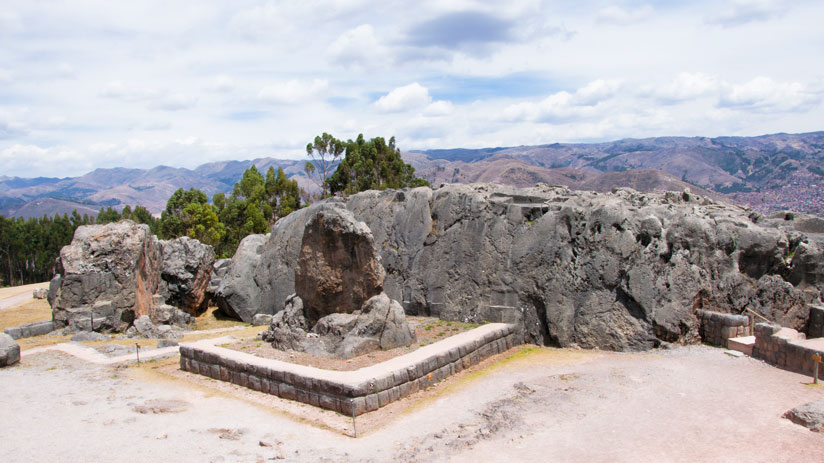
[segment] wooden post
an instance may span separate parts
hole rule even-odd
[[[139,354],[140,345],[137,343],[135,343],[136,349],[137,364],[138,366],[140,365]]]
[[[814,354],[812,355],[813,365],[813,384],[818,384],[818,379],[819,365],[822,361],[822,356],[818,354]]]
[[[350,399],[350,404],[352,415],[354,438],[357,438],[357,429],[356,427],[355,416],[354,399]]]

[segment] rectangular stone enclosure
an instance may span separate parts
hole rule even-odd
[[[413,352],[356,371],[333,371],[262,358],[225,348],[208,345],[181,345],[180,350],[180,369],[229,382],[258,391],[349,415],[360,415],[377,409],[425,388],[474,365],[493,355],[504,352],[523,341],[516,334],[513,324],[491,323],[420,348]]]

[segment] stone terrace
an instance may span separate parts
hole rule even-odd
[[[262,358],[218,346],[197,344],[180,346],[181,369],[288,399],[294,400],[349,415],[359,415],[372,411],[423,389],[476,364],[488,357],[503,352],[520,343],[512,325],[493,323],[459,334],[390,360],[354,371],[333,371]]]

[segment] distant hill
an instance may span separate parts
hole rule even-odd
[[[581,189],[589,188],[602,191],[614,186],[629,186],[642,191],[676,188],[685,185],[725,195],[730,200],[745,203],[760,210],[792,209],[824,216],[824,131],[802,134],[778,134],[753,137],[661,137],[645,139],[625,139],[612,142],[588,144],[559,144],[471,150],[440,150],[411,153],[405,156],[421,176],[436,183],[493,179],[507,183],[528,185],[533,178],[548,183],[558,183]],[[668,174],[649,177],[637,172],[653,170]]]
[[[263,173],[271,166],[283,168],[288,177],[296,179],[301,187],[312,192],[318,187],[307,178],[303,170],[305,160],[286,160],[270,158],[260,158],[255,160],[215,162],[202,165],[193,170],[161,166],[150,169],[131,169],[123,168],[97,169],[83,176],[71,178],[46,178],[26,179],[15,177],[0,177],[0,216],[36,217],[58,213],[69,213],[76,208],[80,214],[85,212],[95,215],[101,207],[112,207],[119,209],[126,205],[142,205],[155,214],[163,210],[169,197],[179,188],[198,188],[210,196],[219,192],[229,192],[245,170],[253,164]]]
[[[490,182],[526,186],[543,183],[569,186],[574,189],[609,191],[616,187],[630,187],[640,191],[661,191],[691,189],[696,193],[748,205],[765,212],[786,208],[824,216],[824,131],[801,134],[777,134],[754,137],[662,137],[587,144],[562,144],[474,149],[443,149],[403,153],[404,159],[416,168],[416,173],[434,185],[442,183]],[[179,188],[199,188],[210,196],[218,192],[228,192],[252,163],[263,173],[271,166],[281,167],[307,191],[317,191],[318,187],[306,177],[303,168],[306,161],[261,158],[253,160],[213,162],[191,169],[160,166],[150,169],[99,169],[75,178],[36,178],[0,177],[0,215],[30,217],[72,211],[95,213],[101,207],[111,206],[118,209],[126,205],[142,205],[154,213],[160,212],[173,192]]]

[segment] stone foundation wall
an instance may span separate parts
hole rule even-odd
[[[794,330],[764,323],[757,323],[754,328],[756,340],[752,355],[774,365],[791,371],[812,376],[813,370],[812,354],[824,355],[824,347],[817,349],[804,345],[805,339],[793,339],[799,334]],[[824,369],[819,365],[819,375],[824,376]]]
[[[731,338],[749,335],[749,319],[747,316],[730,314],[701,310],[695,311],[699,319],[700,323],[699,333],[703,341],[710,344],[727,347],[727,340]]]
[[[14,327],[5,328],[3,333],[7,334],[16,340],[21,338],[25,338],[47,334],[54,330],[54,325],[52,321],[44,321],[40,322],[37,322],[25,324]]]
[[[228,349],[214,346],[180,346],[180,368],[186,371],[199,374],[291,400],[295,400],[348,415],[360,415],[377,409],[432,385],[448,377],[472,366],[493,355],[501,353],[522,342],[511,324],[487,324],[475,329],[429,345],[408,354],[362,369],[348,372],[325,370],[258,357]]]

